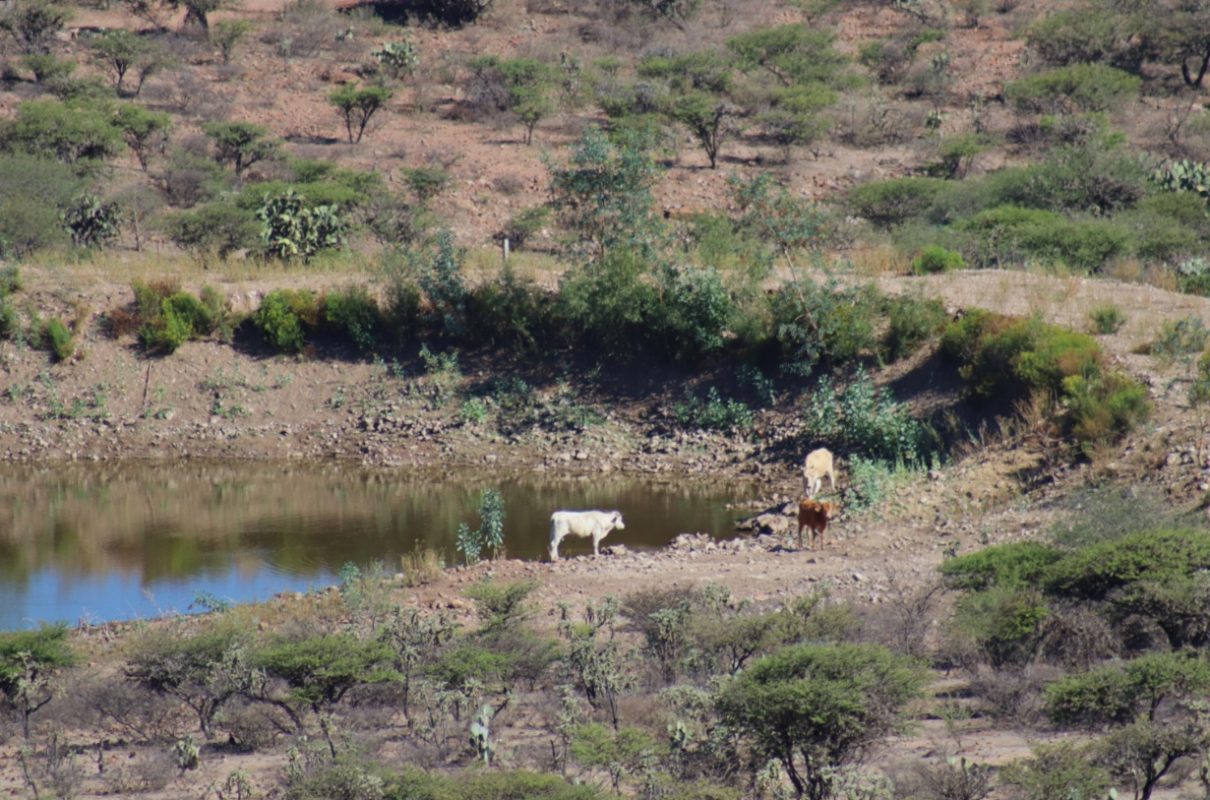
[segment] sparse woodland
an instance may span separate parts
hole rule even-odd
[[[463,438],[510,445],[653,436],[722,449],[776,485],[815,444],[843,455],[846,524],[901,523],[935,559],[909,584],[890,579],[876,599],[843,585],[760,599],[714,582],[638,584],[628,591],[554,600],[502,556],[500,494],[483,493],[480,529],[459,528],[457,578],[419,555],[398,578],[381,565],[351,565],[331,592],[190,616],[76,631],[57,625],[0,634],[0,794],[16,797],[158,797],[392,800],[499,798],[1058,800],[1201,797],[1210,794],[1210,540],[1204,436],[1210,380],[1210,85],[1210,6],[1200,0],[796,0],[403,0],[337,8],[318,0],[10,0],[0,5],[0,431],[10,459],[52,457],[48,442],[98,424],[169,440],[192,422],[251,426],[293,378],[255,383],[238,370],[267,362],[304,376],[318,364],[366,377],[303,398],[369,441],[402,407]],[[1002,465],[992,502],[960,488],[930,507],[910,505],[981,460]],[[170,388],[157,377],[198,352],[237,371],[193,374]],[[980,759],[980,742],[1014,730],[1033,750]],[[1031,520],[1028,532],[985,522],[1013,507]],[[926,756],[903,758],[921,729],[940,734]],[[946,541],[950,516],[976,520],[961,540]]]

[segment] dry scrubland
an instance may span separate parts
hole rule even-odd
[[[360,564],[331,591],[179,620],[0,633],[0,793],[13,797],[399,798],[1000,798],[1203,797],[1210,783],[1207,461],[1210,115],[1205,108],[1210,10],[1196,0],[957,1],[426,0],[340,11],[311,0],[80,4],[14,0],[0,9],[0,452],[11,461],[135,458],[336,458],[383,466],[665,473],[674,480],[756,478],[752,531],[724,545],[687,535],[669,549],[541,565],[494,557],[497,507],[485,493],[480,527],[459,537],[468,565],[444,571],[422,553],[395,570]],[[801,454],[822,443],[844,456],[838,541],[822,553],[794,552],[779,541]]]

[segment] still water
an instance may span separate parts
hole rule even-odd
[[[626,528],[606,541],[634,547],[659,547],[681,532],[709,532],[721,538],[732,534],[735,515],[724,504],[750,496],[751,487],[600,477],[579,481],[480,473],[442,475],[362,470],[348,466],[174,464],[105,466],[0,467],[0,630],[28,627],[43,621],[88,622],[149,617],[170,612],[186,612],[200,595],[233,602],[263,600],[283,590],[301,591],[334,583],[343,564],[381,560],[391,572],[401,569],[401,557],[420,548],[433,550],[447,563],[455,563],[454,532],[461,521],[477,527],[479,494],[486,487],[499,488],[506,500],[505,549],[511,557],[537,559],[545,553],[550,512],[556,509],[615,508],[624,512]],[[590,542],[568,540],[559,548],[562,556],[591,553]]]

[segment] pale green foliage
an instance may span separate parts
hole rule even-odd
[[[485,550],[493,558],[498,557],[503,551],[503,525],[505,517],[505,510],[503,496],[498,490],[489,488],[481,493],[479,506],[480,524],[478,528],[473,530],[464,523],[460,523],[455,538],[455,547],[461,553],[468,564],[477,564]]]
[[[335,205],[308,205],[305,197],[298,194],[291,188],[284,193],[275,197],[267,197],[255,215],[263,224],[262,237],[267,253],[286,260],[300,258],[306,262],[322,250],[343,246],[346,239],[347,223]]]
[[[415,45],[406,39],[385,43],[371,52],[371,56],[375,58],[384,72],[396,79],[400,79],[411,76],[415,71],[419,63],[419,56]]]
[[[618,245],[648,250],[655,246],[660,227],[651,212],[654,202],[651,190],[659,171],[650,155],[637,147],[628,144],[614,145],[598,128],[588,128],[578,142],[568,163],[561,167],[551,166],[551,186],[556,206],[564,223],[575,232],[594,255],[599,256]]]

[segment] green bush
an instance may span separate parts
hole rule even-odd
[[[1115,540],[1095,543],[1067,556],[1050,569],[1045,580],[1046,591],[1070,597],[1094,600],[1103,599],[1114,590],[1142,580],[1164,582],[1181,577],[1189,577],[1199,570],[1210,569],[1210,534],[1197,530],[1154,530],[1125,535]]]
[[[1071,113],[1109,111],[1119,108],[1130,99],[1137,96],[1141,83],[1140,78],[1109,66],[1093,63],[1064,66],[1013,81],[1004,88],[1005,98],[1019,111],[1026,113]]]
[[[54,160],[20,153],[0,154],[0,258],[20,259],[36,251],[67,244],[70,238],[59,214],[87,187],[72,166]]]
[[[57,318],[52,318],[45,323],[42,332],[45,345],[50,351],[55,361],[65,361],[70,359],[75,353],[76,348],[73,333],[66,323]]]
[[[94,105],[88,106],[64,103],[56,100],[32,100],[21,103],[17,108],[16,118],[0,127],[0,142],[9,150],[57,160],[65,164],[82,165],[102,161],[117,153],[122,144],[122,134],[113,123],[107,110]]]
[[[637,252],[626,250],[612,250],[602,259],[569,273],[563,284],[559,295],[560,311],[570,329],[576,331],[581,344],[597,357],[606,361],[628,362],[657,348],[655,321],[659,301],[657,289],[645,277],[647,263]]]
[[[1080,376],[1100,371],[1103,359],[1099,345],[1089,336],[1031,319],[1012,318],[976,309],[948,326],[942,338],[942,352],[959,363],[959,372],[974,395],[982,397],[1007,394],[1019,396],[1037,390],[1059,393],[1063,387],[1063,379],[1073,375]]]
[[[754,421],[753,411],[745,402],[731,398],[723,399],[716,387],[710,387],[704,400],[691,396],[674,405],[672,413],[674,418],[679,426],[692,429],[728,430],[745,430],[751,427]]]
[[[522,353],[538,354],[551,352],[566,339],[558,315],[559,297],[530,280],[518,275],[507,263],[497,280],[481,282],[471,290],[467,302],[467,326],[466,339],[469,344],[510,347]]]
[[[381,324],[381,314],[377,302],[364,287],[349,287],[343,290],[330,292],[322,298],[322,316],[327,325],[334,329],[341,335],[348,338],[359,351],[368,352],[375,348]]]
[[[965,268],[965,263],[960,253],[954,252],[939,246],[928,246],[922,251],[912,263],[912,271],[918,275],[942,273]]]
[[[163,222],[164,231],[174,243],[204,262],[215,256],[223,260],[236,251],[253,247],[257,242],[261,229],[252,213],[222,202],[209,204],[187,211],[182,211],[167,215]]]
[[[1107,335],[1117,333],[1126,322],[1126,318],[1120,307],[1110,302],[1097,307],[1089,312],[1089,318],[1094,334]]]
[[[734,301],[719,272],[713,269],[666,267],[659,275],[660,307],[653,309],[655,316],[651,321],[658,326],[657,341],[663,354],[672,360],[694,365],[723,348],[725,341],[724,335],[730,328],[735,312]]]
[[[309,290],[277,289],[265,296],[253,317],[253,321],[271,347],[284,352],[302,352],[307,332],[315,329],[318,320],[319,304],[316,295]]]
[[[864,370],[859,368],[855,376],[842,391],[837,391],[829,377],[822,377],[811,394],[804,410],[808,436],[815,440],[829,442],[846,452],[853,453],[892,464],[918,465],[924,463],[932,445],[931,432],[920,422],[912,417],[907,406],[896,401],[886,390],[877,388]]]
[[[1051,565],[1064,555],[1064,551],[1036,542],[1019,542],[989,547],[969,554],[948,559],[943,562],[940,569],[947,587],[960,590],[981,591],[994,587],[1016,588],[1036,585]]]
[[[387,800],[604,800],[605,794],[590,785],[573,785],[558,775],[519,770],[469,772],[454,776],[443,772],[426,773],[410,766],[401,774],[388,780],[386,794]]]
[[[1028,30],[1028,43],[1046,62],[1063,65],[1103,62],[1124,70],[1138,73],[1144,58],[1144,40],[1131,35],[1131,22],[1126,16],[1110,12],[1104,5],[1086,4],[1044,16]]]
[[[959,636],[967,637],[992,666],[1024,665],[1033,658],[1041,633],[1041,626],[1051,612],[1040,592],[1030,587],[1017,585],[997,587],[967,595],[960,599],[952,624]]]
[[[1046,687],[1047,714],[1058,724],[1098,725],[1104,723],[1128,723],[1142,716],[1153,720],[1159,705],[1165,700],[1196,697],[1210,691],[1210,663],[1202,655],[1187,651],[1143,655],[1124,664],[1114,664],[1064,678]]]
[[[878,342],[874,326],[882,308],[882,297],[872,285],[844,287],[831,278],[826,284],[805,280],[783,284],[771,299],[773,332],[780,351],[783,371],[804,376],[809,375],[820,366],[834,367],[854,360],[862,355],[876,351]]]
[[[318,712],[323,706],[337,703],[354,687],[360,684],[388,681],[396,677],[383,666],[389,661],[390,652],[386,645],[375,640],[361,641],[349,634],[326,634],[298,640],[282,639],[268,644],[253,653],[252,663],[271,677],[281,679],[291,688],[291,701]]]
[[[1116,540],[1096,543],[1067,556],[1053,565],[1046,575],[1045,584],[1047,591],[1061,596],[1081,599],[1100,600],[1115,590],[1143,580],[1162,582],[1191,576],[1198,571],[1210,568],[1210,533],[1193,530],[1161,530],[1127,534]]]
[[[1117,440],[1135,428],[1150,416],[1151,406],[1146,388],[1125,373],[1111,372],[1069,376],[1063,380],[1062,389],[1063,403],[1071,420],[1072,434],[1085,447],[1107,444]]]
[[[1107,796],[1111,780],[1103,766],[1095,763],[1095,754],[1086,747],[1069,742],[1059,742],[1054,744],[1032,745],[1032,757],[1028,760],[1012,762],[1001,769],[1000,776],[1003,783],[1018,790],[1021,800],[1054,800],[1059,797],[1074,800],[1090,800]]]
[[[827,800],[837,771],[898,725],[903,706],[920,691],[924,675],[914,662],[874,645],[793,645],[753,663],[719,692],[716,702],[722,721],[749,743],[758,757],[777,760],[799,795],[813,800]]]
[[[887,299],[888,326],[882,337],[881,350],[883,357],[889,361],[896,361],[911,355],[925,343],[943,330],[949,318],[944,306],[938,299],[925,299],[907,296],[898,296]]]
[[[180,291],[162,297],[158,313],[144,318],[139,333],[140,338],[146,348],[152,351],[172,353],[187,341],[211,333],[216,325],[214,311],[197,297],[187,292]],[[136,284],[136,298],[142,293],[160,294],[153,289],[141,284]],[[141,309],[148,298],[136,300],[136,305]]]
[[[336,206],[310,204],[304,196],[288,188],[285,193],[275,196],[265,196],[263,203],[257,210],[256,216],[262,223],[261,237],[268,253],[282,259],[301,258],[305,263],[323,250],[343,246],[346,240],[347,222]]]
[[[1035,258],[1047,263],[1064,265],[1083,270],[1098,270],[1111,258],[1127,253],[1132,242],[1130,232],[1121,224],[1111,220],[1091,219],[1067,219],[1056,212],[1015,206],[1001,206],[980,213],[955,225],[958,230],[972,235],[967,248],[972,259],[978,266],[995,266]]]
[[[856,187],[848,193],[847,203],[853,212],[880,227],[889,228],[923,216],[946,187],[945,180],[933,178],[907,177],[869,183]]]

